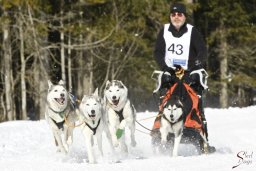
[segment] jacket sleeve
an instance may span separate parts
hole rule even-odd
[[[166,46],[165,41],[163,36],[164,30],[164,28],[162,28],[158,34],[155,46],[154,53],[154,57],[159,66],[162,71],[169,71],[169,72],[173,69],[169,67],[168,67],[165,62],[165,50]]]
[[[193,50],[195,53],[195,57],[196,58],[192,59],[192,66],[191,70],[197,70],[195,69],[205,68],[206,70],[207,56],[207,48],[205,43],[203,39],[203,37],[199,31],[194,27],[193,26],[191,38],[192,42],[192,46]]]

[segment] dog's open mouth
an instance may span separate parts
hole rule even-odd
[[[92,115],[88,114],[91,119],[95,119],[96,115],[94,114],[90,114]]]
[[[56,102],[62,105],[64,104],[65,100],[65,98],[63,97],[59,98],[54,98]]]
[[[115,100],[112,100],[113,105],[117,106],[119,102],[119,99]]]

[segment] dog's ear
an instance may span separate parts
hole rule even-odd
[[[128,88],[124,85],[122,81],[119,81],[119,85],[120,83],[119,88],[124,89],[127,94],[128,94]]]
[[[85,103],[86,99],[88,96],[86,95],[84,95],[81,101],[81,103]]]
[[[48,81],[48,85],[49,89],[53,86],[53,84],[49,79]]]
[[[93,94],[94,97],[98,98],[99,96],[98,92],[98,88],[96,88]]]
[[[183,106],[182,102],[181,101],[179,96],[174,96],[174,99],[172,100],[176,101],[177,107],[182,108]]]
[[[119,86],[120,88],[124,88],[125,87],[122,81],[119,80],[118,83],[119,81]]]
[[[183,106],[183,105],[179,97],[175,100],[177,101],[177,106],[178,108],[182,108]]]
[[[60,85],[65,86],[65,82],[61,79],[58,83],[58,85]]]
[[[165,101],[163,104],[164,109],[167,105],[167,102],[169,101]]]
[[[109,86],[111,83],[108,79],[105,86],[105,90],[108,90],[109,88]]]
[[[182,108],[183,106],[182,102],[180,100],[179,99],[178,102],[180,106],[178,106]]]
[[[106,86],[110,84],[110,81],[108,80],[107,79]]]

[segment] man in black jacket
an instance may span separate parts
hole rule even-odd
[[[155,46],[154,56],[162,71],[166,71],[172,74],[174,74],[176,67],[174,66],[180,66],[186,71],[185,73],[186,77],[191,71],[206,67],[207,49],[202,36],[196,28],[186,22],[186,7],[182,4],[176,3],[171,6],[170,13],[170,24],[165,24],[163,29],[159,32]]]
[[[204,125],[207,136],[207,130],[206,121],[203,109],[202,98],[202,93],[205,88],[200,81],[200,74],[189,74],[193,71],[207,68],[206,67],[207,55],[207,49],[204,41],[202,36],[198,30],[194,27],[186,22],[187,13],[185,5],[180,3],[174,3],[170,9],[170,23],[164,25],[158,34],[155,46],[154,55],[156,61],[160,67],[162,71],[171,73],[169,75],[163,74],[161,86],[159,92],[160,92],[160,96],[164,96],[166,92],[177,80],[177,72],[183,73],[182,81],[190,85],[199,96],[199,108]]]

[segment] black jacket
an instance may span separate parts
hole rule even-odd
[[[199,32],[194,26],[192,29],[190,47],[189,57],[188,64],[188,71],[192,71],[196,69],[205,68],[206,68],[207,49],[204,41],[202,36]],[[172,68],[168,67],[165,62],[165,46],[166,48],[165,40],[163,36],[164,28],[162,28],[159,33],[156,41],[154,53],[154,56],[158,64],[163,71],[172,71]],[[180,37],[189,30],[187,28],[186,23],[181,27],[180,31],[177,31],[171,23],[168,31],[172,32],[173,37]]]

